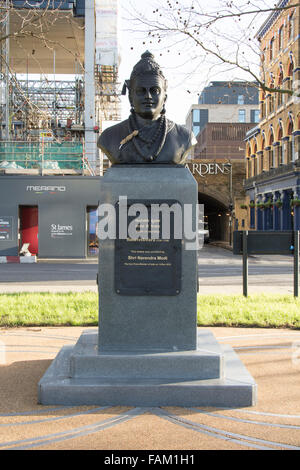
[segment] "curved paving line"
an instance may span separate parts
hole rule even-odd
[[[72,342],[77,341],[77,340],[79,336],[74,337],[66,336],[59,336],[46,334],[46,335],[41,332],[40,334],[28,334],[26,332],[22,333],[6,333],[2,335],[0,332],[0,337],[13,336],[19,336],[24,337],[22,336],[31,337],[37,337],[41,339],[41,338],[54,339],[72,341]]]
[[[56,351],[50,350],[52,351],[34,350],[10,350],[6,348],[5,347],[5,352],[8,353],[30,353],[49,354],[57,354],[57,350],[58,352],[60,350],[59,346]]]
[[[118,424],[125,422],[147,411],[147,408],[134,408],[115,417],[104,420],[88,425],[57,433],[41,436],[26,439],[17,441],[12,441],[0,444],[0,447],[5,447],[9,450],[23,450],[46,445],[44,444],[50,445],[59,442],[96,433],[96,432],[107,429]]]
[[[253,350],[258,349],[266,350],[271,349],[294,349],[294,348],[291,343],[291,345],[263,345],[247,346],[233,347],[234,350],[245,350],[249,349]]]
[[[249,334],[247,335],[245,334],[230,336],[217,337],[218,340],[229,340],[233,339],[235,340],[251,338],[264,338],[262,339],[269,338],[287,336],[296,336],[300,338],[300,331],[299,333],[293,332],[290,332],[286,333],[282,333],[266,334],[268,333],[262,334],[258,333],[256,334]]]
[[[284,418],[300,419],[300,415],[281,414],[268,412],[259,411],[249,410],[236,410],[236,409],[232,411],[238,411],[242,413],[247,413],[265,416],[279,417]]]
[[[15,412],[7,413],[2,413],[1,412],[0,417],[8,417],[12,416],[16,417],[21,416],[28,416],[38,414],[45,413],[49,411],[58,411],[73,408],[78,408],[78,406],[72,405],[69,405],[65,406],[61,406],[57,407],[47,408],[46,407],[42,409],[27,411],[22,412],[18,412],[14,413]]]
[[[26,348],[30,347],[33,348],[52,349],[56,350],[60,348],[60,346],[56,346],[44,344],[40,344],[36,345],[32,344],[27,345],[27,344],[7,344],[5,345],[7,349],[9,348],[13,351],[15,350],[12,348],[22,348],[20,347]]]
[[[261,421],[257,421],[228,416],[211,412],[207,412],[205,411],[190,407],[192,408],[186,408],[186,409],[197,412],[198,413],[213,417],[225,419],[238,422],[243,423],[273,427],[283,428],[290,429],[296,429],[294,430],[300,429],[300,426],[296,425],[289,425],[274,423],[265,422]]]
[[[110,408],[109,406],[103,406],[105,407],[94,408],[90,410],[75,413],[61,416],[57,417],[53,417],[36,420],[22,422],[10,423],[0,423],[0,427],[10,427],[24,425],[29,425],[42,423],[61,420],[89,414],[100,411]]]
[[[298,415],[283,414],[268,412],[252,410],[236,408],[226,407],[213,407],[221,411],[231,411],[240,413],[251,414],[266,416],[276,417],[285,418],[300,419],[300,414]],[[187,409],[191,409],[192,408],[186,407]],[[196,411],[199,408],[195,408]]]
[[[240,445],[258,449],[263,450],[274,450],[274,447],[279,447],[281,449],[300,450],[300,447],[265,440],[231,432],[222,430],[217,428],[197,423],[190,420],[185,419],[171,413],[168,413],[161,409],[156,409],[158,410],[152,411],[159,416],[175,424],[183,426],[194,431],[203,433],[212,437],[236,443]],[[265,447],[268,445],[273,447]]]

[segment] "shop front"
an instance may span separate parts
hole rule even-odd
[[[100,181],[99,177],[67,176],[6,176],[1,178],[0,191],[0,256],[18,256],[23,245],[28,243],[28,250],[32,255],[36,255],[40,258],[85,258],[89,256],[97,256],[98,252],[97,223],[97,216],[98,198]]]

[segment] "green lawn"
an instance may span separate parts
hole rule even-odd
[[[96,326],[98,321],[98,295],[92,292],[76,293],[24,293],[0,294],[0,327],[33,326]],[[300,299],[296,299],[291,295],[255,295],[246,298],[241,295],[228,296],[222,295],[200,295],[198,299],[198,326],[233,326],[285,328],[300,328]]]

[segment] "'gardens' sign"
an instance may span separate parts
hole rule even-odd
[[[230,174],[232,165],[229,163],[217,163],[213,162],[211,163],[187,163],[185,166],[190,169],[193,175],[197,174],[203,177],[207,175],[216,175],[220,173],[223,174]]]

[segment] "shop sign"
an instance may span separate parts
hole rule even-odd
[[[73,234],[73,225],[52,224],[51,224],[50,226],[50,230],[51,238],[61,238],[67,236],[72,236]]]
[[[12,239],[12,221],[13,217],[11,216],[0,216],[0,241],[4,240],[7,241],[11,241]]]
[[[217,163],[213,162],[211,163],[187,163],[185,167],[189,168],[193,175],[197,175],[197,174],[202,177],[209,175],[225,174],[229,174],[231,171],[231,164],[227,163]]]

